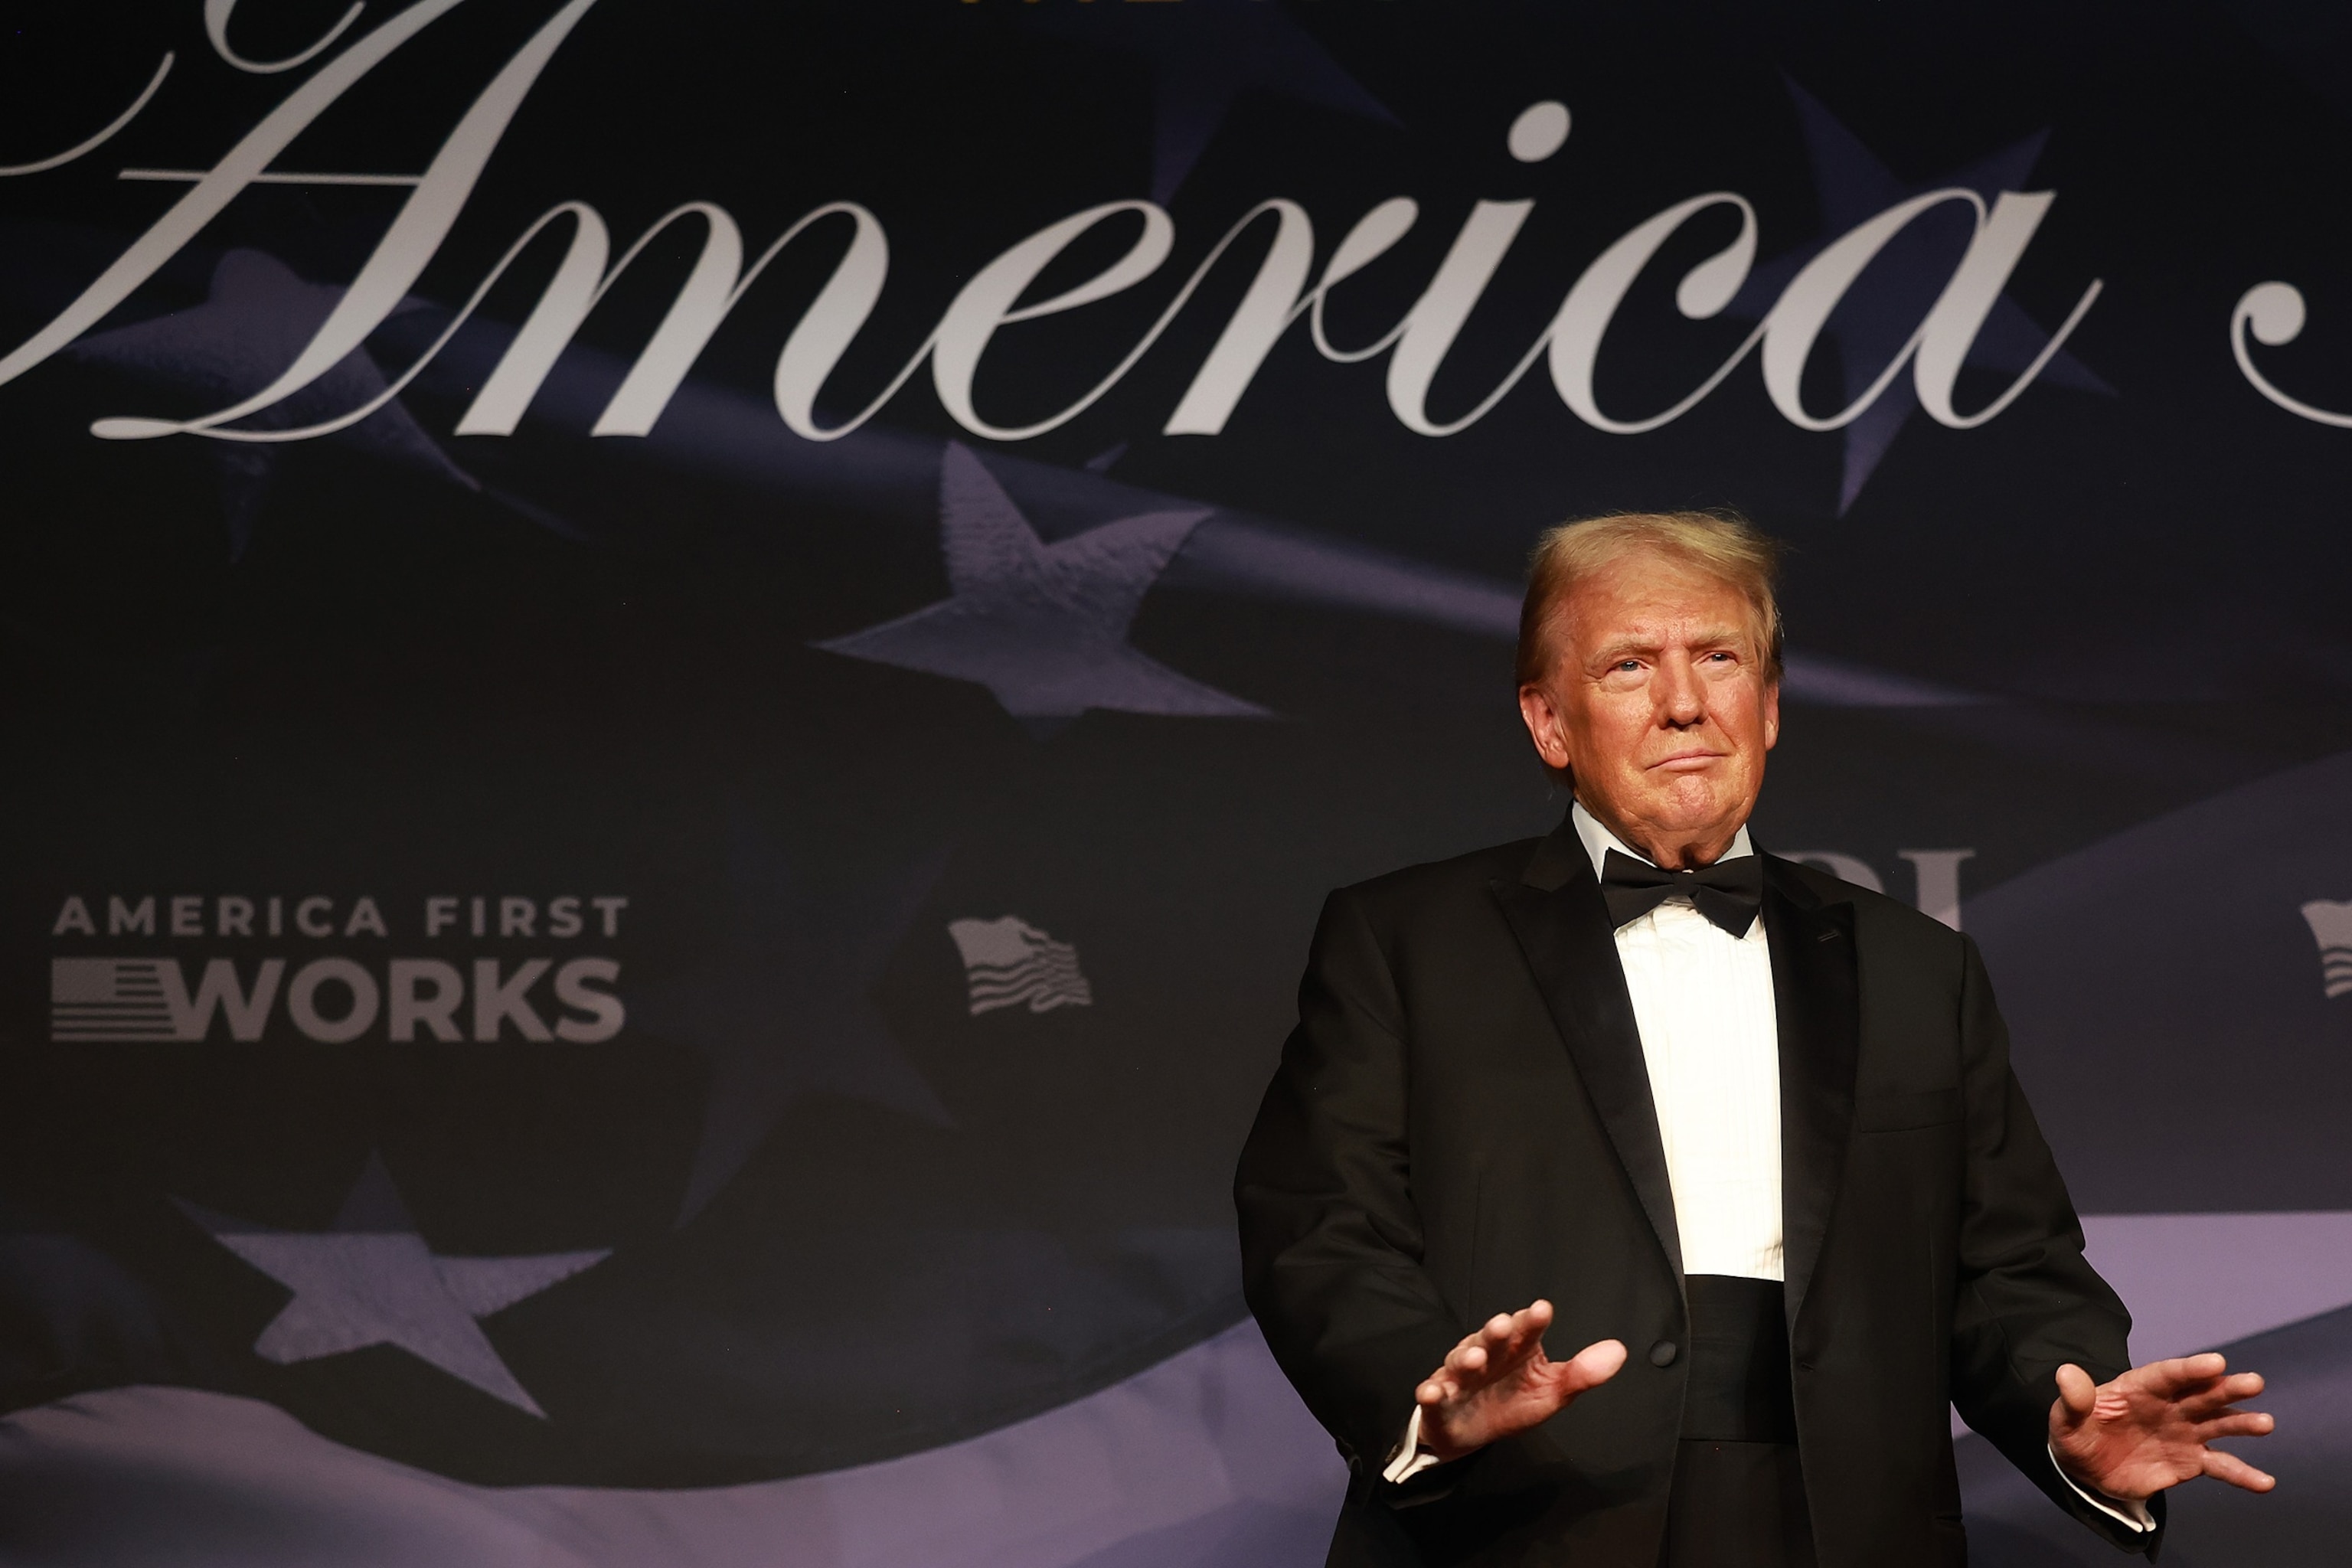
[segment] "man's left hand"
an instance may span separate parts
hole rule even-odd
[[[2210,1447],[2216,1438],[2267,1435],[2276,1424],[2269,1414],[2237,1411],[2235,1402],[2261,1394],[2265,1383],[2257,1373],[2229,1373],[2223,1355],[2209,1352],[2148,1363],[2097,1386],[2081,1367],[2068,1363],[2056,1373],[2059,1395],[2049,1415],[2050,1446],[2063,1470],[2080,1485],[2119,1500],[2140,1500],[2179,1483],[2205,1474],[2251,1491],[2268,1492],[2276,1480],[2236,1456]]]

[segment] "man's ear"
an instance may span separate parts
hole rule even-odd
[[[1531,683],[1519,688],[1518,698],[1522,717],[1539,756],[1548,766],[1556,770],[1565,770],[1571,764],[1562,733],[1561,717],[1549,692],[1541,685]]]
[[[1776,745],[1780,726],[1780,682],[1776,679],[1766,687],[1763,699],[1763,725],[1765,747],[1769,751]]]

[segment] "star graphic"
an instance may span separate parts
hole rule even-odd
[[[342,296],[342,289],[306,282],[272,256],[250,248],[227,251],[215,268],[205,304],[85,338],[68,353],[93,363],[117,367],[147,380],[230,401],[248,395],[295,359]],[[362,421],[325,439],[433,475],[467,490],[481,491],[481,484],[451,460],[396,398]],[[365,349],[359,349],[302,391],[242,422],[249,427],[280,429],[316,423],[366,403],[383,392],[387,379]],[[214,441],[233,562],[243,558],[282,455],[275,445]]]
[[[1043,542],[977,457],[962,445],[950,443],[940,465],[941,546],[953,596],[892,621],[814,645],[828,651],[985,685],[1013,717],[1046,731],[1092,708],[1162,715],[1264,717],[1267,710],[1180,675],[1129,647],[1126,636],[1144,595],[1210,510],[1172,510],[1126,517],[1048,544]]]
[[[1760,321],[1802,267],[1834,237],[1915,195],[1954,186],[1974,190],[1990,204],[2002,190],[2022,190],[2049,136],[2046,129],[1949,174],[1915,184],[1905,184],[1819,102],[1792,81],[1787,84],[1799,116],[1825,231],[1815,241],[1757,268],[1725,312],[1739,320]],[[1958,205],[1926,213],[1886,244],[1830,323],[1847,401],[1861,395],[1903,346],[1942,289],[1966,241],[1968,216]],[[1873,405],[1843,428],[1844,458],[1838,515],[1844,514],[1918,405],[1912,380],[1906,374],[1894,379]],[[2025,371],[2050,336],[2005,294],[1997,300],[1967,355],[1966,363],[2016,374]],[[2081,391],[2115,395],[2114,389],[2063,348],[2043,368],[2039,380]]]
[[[650,988],[631,1003],[635,1021],[701,1051],[710,1066],[701,1130],[677,1219],[680,1226],[694,1217],[740,1171],[793,1102],[824,1093],[872,1104],[939,1126],[950,1124],[950,1115],[898,1044],[870,995],[945,865],[942,852],[847,889],[822,889],[747,815],[739,813],[730,827],[730,867],[735,917],[719,950],[674,984]]]
[[[1090,12],[1044,6],[1022,14],[1026,24],[1045,31],[1143,57],[1152,75],[1154,107],[1151,199],[1164,206],[1188,176],[1241,90],[1256,89],[1393,125],[1395,118],[1279,6],[1258,0],[1192,0],[1181,7],[1102,7]]]
[[[611,1249],[495,1257],[462,1257],[435,1253],[416,1231],[382,1161],[373,1154],[331,1225],[321,1232],[288,1231],[232,1218],[181,1200],[178,1205],[226,1248],[295,1293],[254,1342],[255,1354],[284,1365],[381,1344],[391,1344],[508,1404],[543,1419],[545,1413],[514,1377],[477,1321],[601,1262]]]

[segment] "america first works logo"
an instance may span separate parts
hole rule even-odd
[[[340,1045],[370,1037],[394,1043],[522,1040],[593,1044],[616,1037],[626,1023],[619,960],[604,952],[577,950],[618,940],[629,899],[616,895],[436,895],[421,900],[412,922],[398,930],[376,898],[142,894],[65,898],[50,928],[49,1037],[53,1043],[196,1043],[222,1035],[241,1044],[263,1040],[278,1020],[311,1042]],[[155,952],[154,947],[234,943],[239,952]],[[493,954],[462,951],[466,944],[492,939],[505,951]],[[89,951],[133,943],[148,950],[130,954]],[[514,954],[520,944],[542,945],[546,952]]]

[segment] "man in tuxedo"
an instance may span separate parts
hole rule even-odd
[[[1561,1563],[1593,1568],[1875,1568],[1966,1562],[1948,1403],[2067,1511],[2126,1552],[2156,1551],[2166,1488],[2202,1474],[2260,1492],[2273,1480],[2211,1441],[2270,1431],[2270,1416],[2234,1408],[2263,1384],[2210,1353],[2129,1369],[2124,1307],[2084,1259],[2078,1218],[2008,1062],[2006,1036],[1973,943],[1907,906],[1753,848],[1746,828],[1780,725],[1780,640],[1770,542],[1738,519],[1702,513],[1599,518],[1551,531],[1538,548],[1520,627],[1519,706],[1542,763],[1573,792],[1570,816],[1551,836],[1403,870],[1331,895],[1316,933],[1292,1033],[1236,1173],[1246,1296],[1278,1361],[1348,1458],[1353,1478],[1330,1552],[1333,1564]]]

